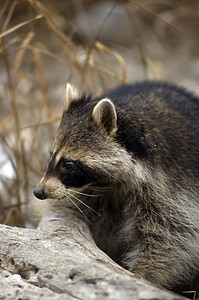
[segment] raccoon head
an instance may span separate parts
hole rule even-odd
[[[89,197],[93,195],[95,189],[105,187],[112,188],[124,184],[131,175],[132,169],[131,167],[132,159],[126,150],[116,141],[116,133],[118,128],[117,119],[117,109],[111,100],[107,98],[97,100],[83,94],[69,84],[66,85],[66,105],[53,145],[46,173],[39,185],[34,191],[34,195],[40,199],[53,199],[55,206],[59,205],[59,203],[64,201],[78,206],[82,201],[86,202]]]

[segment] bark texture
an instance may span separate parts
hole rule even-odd
[[[37,229],[27,229],[0,225],[0,300],[22,299],[32,299],[54,299],[58,300],[69,299],[82,299],[89,300],[94,299],[99,300],[106,299],[119,300],[123,299],[127,300],[140,299],[162,299],[171,300],[184,298],[164,290],[158,289],[145,281],[137,278],[132,274],[122,268],[114,262],[96,246],[89,231],[87,225],[76,217],[70,214],[62,216],[52,213],[44,218]]]

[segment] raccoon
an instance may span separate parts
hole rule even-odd
[[[198,290],[199,260],[199,106],[199,99],[184,89],[168,83],[144,81],[133,85],[124,85],[99,97],[84,94],[70,84],[66,84],[66,104],[52,149],[46,173],[38,186],[34,191],[35,196],[40,199],[49,199],[52,209],[68,210],[72,209],[87,222],[97,246],[109,255],[112,259],[138,276],[146,279],[159,286],[180,293],[186,290]]]

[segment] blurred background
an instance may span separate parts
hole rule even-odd
[[[66,81],[73,84],[89,93],[96,94],[114,87],[120,84],[134,82],[145,79],[152,79],[165,80],[179,84],[185,87],[199,95],[199,0],[135,0],[131,1],[73,0],[40,0],[0,0],[0,223],[25,227],[34,227],[35,223],[32,211],[32,203],[34,199],[32,191],[39,181],[46,167],[50,148],[64,107],[65,89]]]

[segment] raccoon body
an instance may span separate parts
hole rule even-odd
[[[66,105],[53,147],[46,173],[34,193],[39,199],[49,199],[52,208],[65,210],[73,209],[85,219],[89,226],[97,245],[117,262],[139,276],[143,277],[159,286],[165,287],[174,291],[181,292],[186,289],[198,289],[197,277],[199,273],[199,99],[184,89],[169,84],[158,82],[144,82],[133,85],[125,85],[100,97],[96,98],[83,94],[67,83],[66,92]]]

